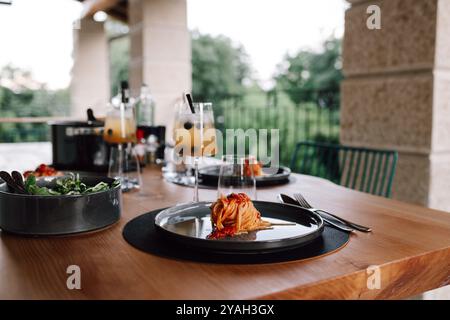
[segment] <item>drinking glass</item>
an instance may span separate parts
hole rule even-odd
[[[215,125],[214,120],[214,116],[212,103],[203,103],[203,131],[202,146],[201,144],[202,150],[202,157],[213,157],[218,153],[217,146],[217,141]]]
[[[254,165],[257,163],[255,157],[250,157],[231,155],[224,155],[222,158],[222,162],[220,168],[218,184],[218,197],[226,196],[232,193],[244,193],[253,200],[257,200],[256,189],[256,182],[254,172]]]
[[[117,145],[119,144],[136,143],[136,123],[135,119],[134,110],[130,107],[120,106],[116,106],[110,105],[105,120],[104,130],[103,137],[106,142]]]
[[[112,145],[110,149],[110,158],[108,170],[108,177],[120,180],[121,184],[121,189],[125,192],[141,188],[142,184],[139,161],[136,151],[132,143],[122,143],[118,144]]]
[[[134,110],[132,105],[128,104],[128,100],[124,100],[120,105],[111,105],[106,117],[103,137],[105,141],[111,145],[108,172],[109,177],[120,180],[122,191],[126,192],[131,190],[140,188],[142,182],[141,178],[139,162],[134,145],[136,142],[136,124]]]
[[[176,113],[174,128],[174,136],[175,146],[174,151],[176,156],[181,158],[185,164],[192,164],[194,168],[194,202],[199,202],[198,183],[198,168],[200,159],[205,156],[214,156],[217,151],[213,112],[211,103],[193,103],[194,114],[187,104],[180,104]]]

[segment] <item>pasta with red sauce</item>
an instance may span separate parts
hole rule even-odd
[[[211,205],[211,221],[215,230],[207,237],[210,239],[220,239],[228,236],[232,236],[259,230],[263,230],[271,228],[271,223],[261,219],[261,214],[254,206],[250,198],[246,194],[242,193],[236,194],[234,193],[227,196],[223,196]]]

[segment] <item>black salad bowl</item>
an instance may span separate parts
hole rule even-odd
[[[119,220],[121,215],[122,197],[120,186],[116,186],[108,190],[84,195],[69,195],[53,196],[26,195],[13,193],[6,184],[0,180],[0,229],[4,232],[27,236],[57,236],[75,234],[102,229],[113,224]],[[88,186],[93,186],[102,181],[110,185],[115,181],[111,178],[86,176],[80,180]],[[40,186],[54,186],[56,178],[41,178],[36,182]]]

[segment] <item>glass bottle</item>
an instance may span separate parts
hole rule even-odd
[[[143,84],[141,88],[140,97],[138,105],[138,109],[137,120],[138,126],[143,127],[153,127],[154,123],[155,103],[153,98],[147,85]]]

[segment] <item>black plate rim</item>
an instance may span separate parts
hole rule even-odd
[[[191,237],[174,233],[164,228],[157,223],[158,216],[166,210],[174,207],[169,207],[160,211],[155,217],[155,227],[171,240],[181,241],[203,249],[211,249],[232,252],[244,251],[277,250],[279,251],[285,247],[286,250],[296,246],[303,246],[320,237],[324,229],[324,222],[321,216],[316,213],[300,207],[293,205],[281,203],[265,201],[259,201],[255,200],[254,203],[264,205],[277,205],[290,207],[309,215],[312,218],[318,222],[318,228],[315,230],[303,235],[300,237],[293,237],[282,239],[277,239],[254,242],[242,240],[236,240],[231,242],[226,240],[210,240]],[[202,204],[211,204],[213,201],[201,201]],[[241,247],[238,249],[232,249],[235,247]]]
[[[151,210],[134,218],[127,222],[122,231],[122,237],[128,244],[137,250],[149,255],[181,262],[190,262],[202,264],[219,265],[278,265],[290,263],[296,263],[324,257],[345,249],[351,239],[350,233],[344,232],[329,226],[325,225],[324,230],[320,237],[303,246],[299,246],[276,251],[258,252],[242,252],[216,251],[212,249],[205,250],[170,241],[157,230],[154,224],[154,217],[165,208]],[[151,223],[151,228],[142,228],[143,225],[147,225]]]
[[[280,169],[284,172],[280,173],[279,173],[269,176],[258,176],[254,179],[258,182],[280,181],[283,181],[288,179],[292,172],[290,168],[285,166],[279,166],[279,171]],[[221,167],[219,166],[221,165],[210,165],[199,169],[199,174],[200,178],[205,177],[208,179],[218,179],[220,175],[209,174],[205,174],[201,172],[211,168]]]

